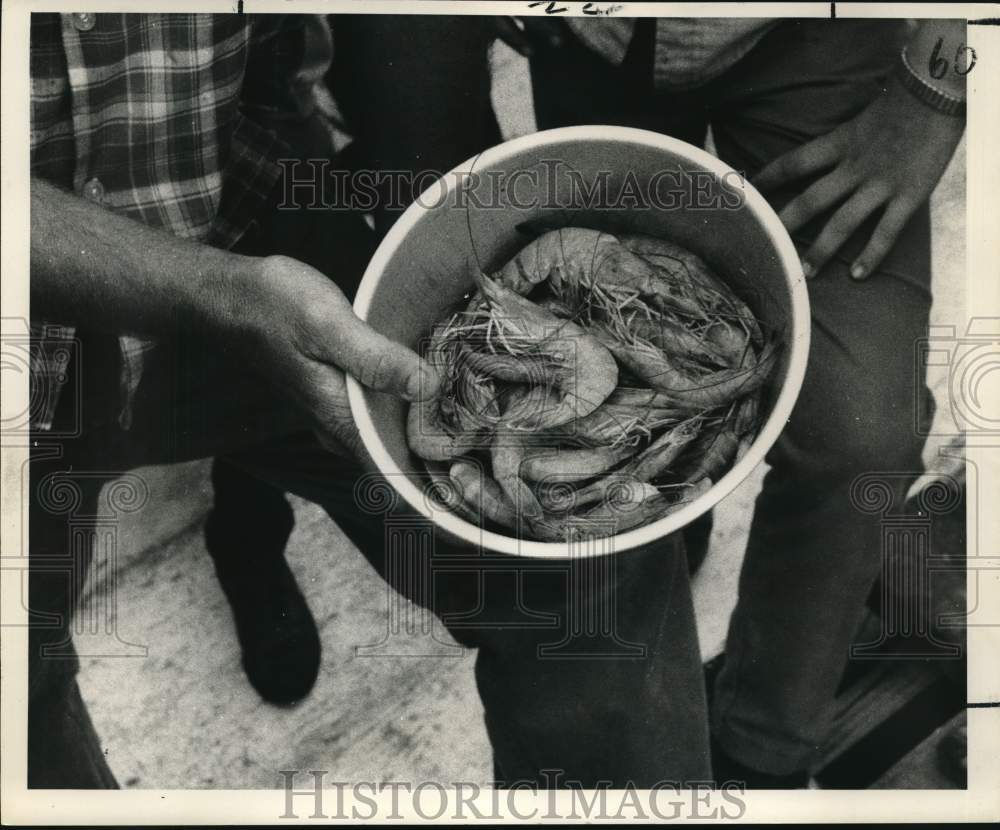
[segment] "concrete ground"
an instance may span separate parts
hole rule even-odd
[[[330,780],[489,781],[491,770],[489,749],[473,679],[471,654],[418,658],[360,657],[355,649],[378,641],[387,626],[388,589],[319,508],[295,499],[296,527],[288,546],[288,558],[319,623],[324,650],[322,672],[311,696],[292,709],[264,705],[245,681],[228,607],[217,584],[202,540],[202,523],[211,501],[206,462],[138,470],[148,485],[151,499],[141,511],[126,517],[118,529],[117,631],[120,639],[146,648],[146,656],[84,657],[80,681],[113,771],[126,788],[265,788],[279,785],[281,769],[327,769]],[[694,588],[702,653],[707,658],[722,650],[753,503],[764,470],[760,469],[719,506],[709,557],[696,578]],[[964,327],[965,170],[964,143],[934,195],[934,322]],[[524,64],[503,51],[498,56],[494,98],[508,136],[533,130]],[[941,403],[946,392],[942,368],[931,380]]]

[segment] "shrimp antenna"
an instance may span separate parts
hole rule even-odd
[[[468,194],[473,185],[474,179],[475,168],[482,151],[474,155],[467,182],[462,186],[465,206],[466,222],[470,248],[476,261],[477,271],[480,273],[485,273],[475,243],[472,230]]]

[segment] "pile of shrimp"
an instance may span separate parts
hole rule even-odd
[[[778,356],[778,338],[765,330],[746,304],[694,254],[666,240],[640,235],[615,235],[587,228],[567,227],[542,233],[495,274],[475,274],[476,288],[464,305],[434,326],[423,354],[444,378],[436,397],[411,406],[406,427],[410,447],[421,459],[447,465],[459,512],[476,521],[545,542],[607,536],[657,521],[706,492],[748,449],[759,429],[761,393]]]

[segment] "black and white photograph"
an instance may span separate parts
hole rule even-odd
[[[487,2],[314,0],[124,4],[11,0],[3,12],[2,235],[2,805],[6,823],[130,823],[845,821],[1000,821],[1000,530],[994,513],[1000,473],[1000,236],[997,232],[1000,7],[990,4]]]

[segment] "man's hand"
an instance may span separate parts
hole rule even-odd
[[[856,117],[828,134],[803,145],[771,162],[753,181],[763,192],[821,171],[829,171],[781,210],[780,218],[790,232],[796,231],[817,215],[840,204],[802,260],[806,276],[812,278],[851,235],[876,210],[884,211],[868,243],[851,265],[850,274],[854,279],[866,279],[881,262],[916,209],[928,199],[952,156],[964,130],[964,120],[935,112],[915,98],[894,78],[887,90]]]
[[[362,455],[360,439],[349,410],[344,374],[351,374],[364,385],[410,401],[435,393],[438,385],[437,373],[411,350],[375,332],[355,315],[349,302],[336,285],[315,269],[289,257],[275,256],[260,261],[260,272],[247,280],[235,320],[222,324],[243,348],[245,358],[257,361],[266,374],[308,414],[323,445],[330,450]]]
[[[815,275],[867,218],[881,209],[882,213],[872,236],[849,269],[854,279],[865,279],[879,266],[913,213],[930,197],[964,132],[964,119],[942,114],[919,101],[894,76],[880,96],[852,120],[772,161],[753,181],[763,192],[824,171],[829,171],[784,207],[779,216],[792,233],[820,214],[839,205],[802,261],[807,278]],[[931,19],[922,21],[907,46],[910,66],[925,82],[955,97],[964,98],[970,51],[965,44],[965,22],[961,20]]]
[[[31,186],[31,294],[33,315],[40,319],[93,327],[110,332],[168,338],[174,336],[179,318],[189,322],[248,369],[258,369],[304,410],[327,448],[360,454],[360,443],[347,402],[344,371],[354,375],[363,384],[410,400],[435,393],[438,381],[435,371],[412,351],[381,336],[357,318],[343,293],[322,273],[289,257],[248,257],[182,239],[111,212],[33,178]]]

